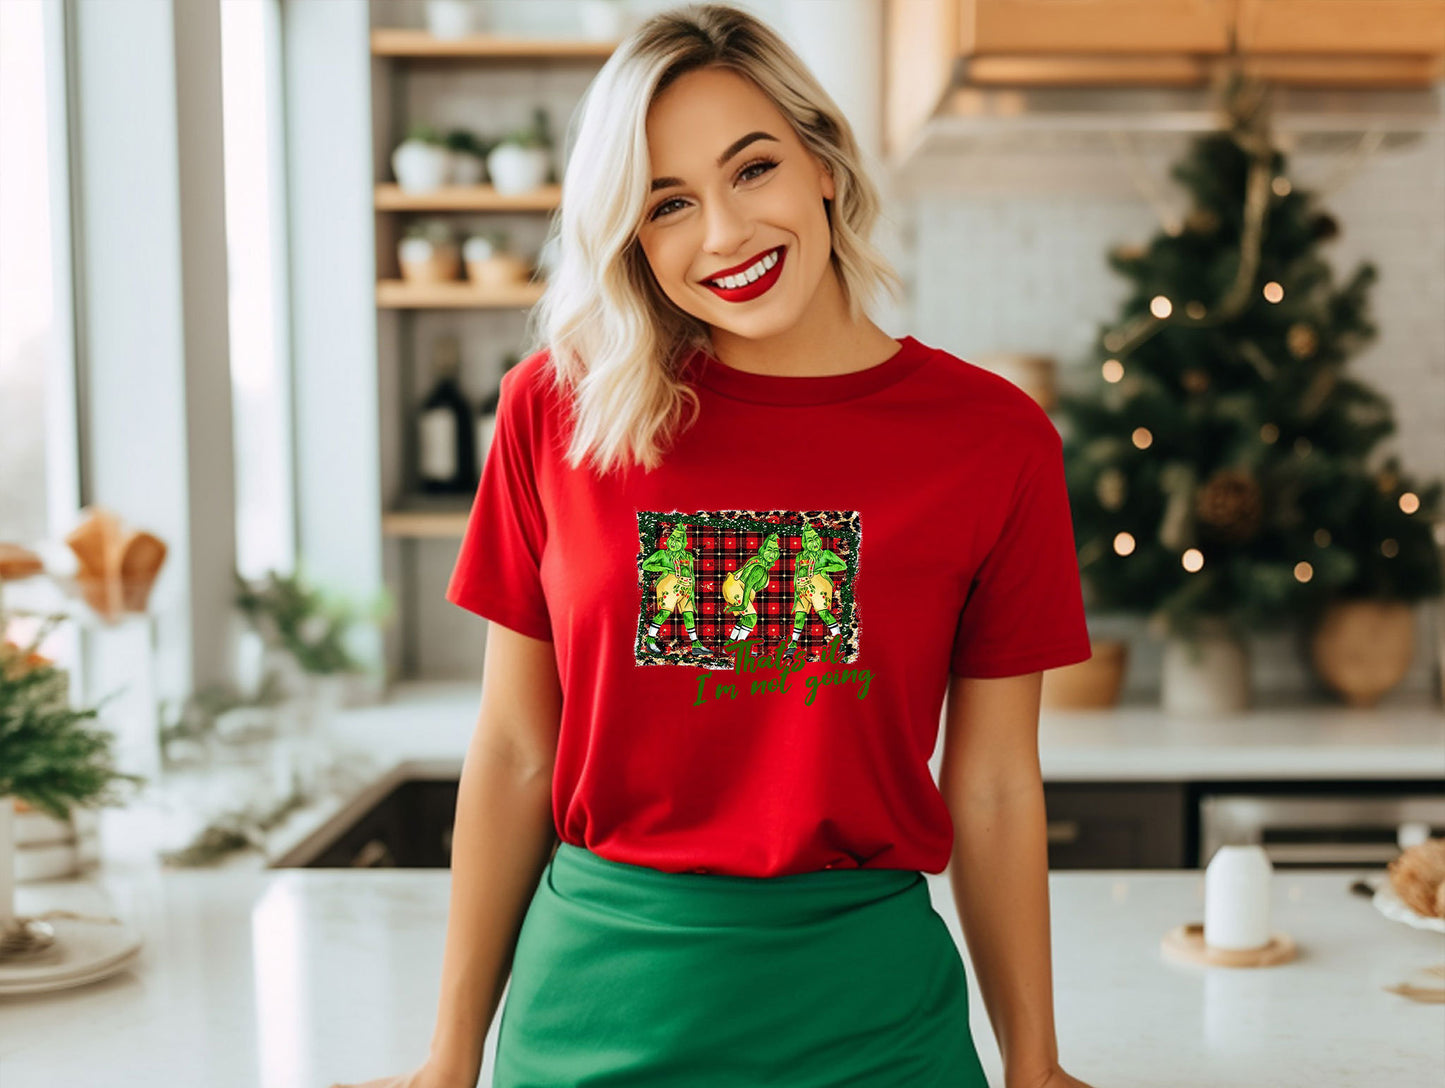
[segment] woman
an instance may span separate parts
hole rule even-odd
[[[561,257],[538,309],[542,347],[504,376],[493,442],[446,597],[490,621],[480,716],[459,787],[440,1013],[429,1059],[417,1073],[373,1085],[473,1085],[482,1065],[484,1038],[510,974],[497,1040],[495,1086],[986,1085],[972,1040],[965,966],[922,877],[946,869],[1011,1088],[1081,1086],[1060,1068],[1053,1030],[1044,809],[1036,746],[1041,671],[1090,656],[1057,432],[1041,408],[1005,380],[907,336],[895,341],[864,314],[873,289],[898,280],[867,239],[879,205],[846,120],[794,53],[750,14],[709,4],[666,12],[644,23],[602,67],[575,118],[560,215]],[[941,775],[929,769],[942,715],[946,729]]]

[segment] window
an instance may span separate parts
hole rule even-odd
[[[290,374],[288,342],[283,140],[281,118],[280,14],[276,0],[221,0],[224,165],[236,499],[237,564],[243,576],[258,577],[269,569],[292,570],[295,558],[295,528],[292,462]]]

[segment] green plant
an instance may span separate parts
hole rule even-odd
[[[273,570],[253,585],[235,571],[235,604],[268,645],[283,647],[306,673],[329,674],[366,671],[364,664],[355,659],[345,645],[345,638],[352,625],[362,620],[385,621],[391,613],[391,600],[384,589],[366,609],[333,598],[307,584],[300,573],[285,575]]]
[[[444,220],[436,219],[425,219],[410,224],[405,232],[404,237],[408,239],[421,238],[436,244],[448,244],[454,242],[454,234],[452,226]]]
[[[451,150],[468,153],[480,157],[485,157],[488,150],[488,144],[470,130],[462,129],[454,129],[445,137],[445,145]]]
[[[445,146],[445,139],[439,130],[433,126],[423,123],[418,123],[411,126],[407,131],[407,140],[415,140],[438,146]]]
[[[72,806],[96,807],[125,801],[116,788],[123,780],[139,786],[147,779],[115,770],[112,733],[87,727],[85,723],[97,719],[100,710],[118,691],[91,708],[71,708],[64,674],[35,650],[66,616],[57,614],[47,616],[32,641],[22,647],[7,641],[0,643],[0,797],[14,796],[56,818],[68,820]],[[6,615],[0,612],[0,631],[7,630]]]
[[[528,148],[550,148],[552,144],[549,120],[545,110],[539,107],[534,110],[532,124],[514,129],[499,140],[499,144],[510,144]]]
[[[176,850],[161,851],[160,857],[166,865],[174,867],[200,867],[213,866],[235,851],[264,850],[267,833],[283,823],[290,814],[308,803],[310,798],[304,791],[294,790],[269,808],[252,806],[227,812],[215,818],[185,846]]]

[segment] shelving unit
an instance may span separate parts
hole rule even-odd
[[[517,313],[525,314],[539,301],[546,285],[538,279],[497,289],[482,289],[466,278],[440,283],[417,283],[402,278],[395,250],[411,216],[523,217],[512,233],[531,240],[533,217],[553,215],[560,206],[561,186],[555,182],[523,194],[504,195],[488,184],[444,187],[424,194],[406,192],[391,179],[390,151],[413,121],[429,121],[444,129],[470,124],[453,118],[477,117],[476,127],[502,126],[501,118],[523,98],[543,106],[559,122],[582,81],[615,50],[617,42],[488,34],[442,41],[419,29],[371,28],[376,180],[372,183],[377,275],[375,298],[379,351],[383,457],[381,530],[386,580],[398,603],[397,656],[391,660],[400,679],[414,679],[440,668],[456,668],[456,649],[438,628],[456,620],[434,614],[437,583],[447,547],[462,538],[470,511],[471,495],[440,496],[415,492],[413,407],[426,382],[423,344],[432,338],[426,321],[460,329],[464,357],[475,359],[478,348],[495,357],[499,341],[512,338]],[[474,371],[467,396],[483,395]]]
[[[450,40],[437,39],[424,30],[400,28],[375,28],[370,35],[372,56],[402,59],[433,60],[483,59],[498,60],[545,60],[574,59],[604,61],[613,51],[618,43],[605,41],[531,38],[491,34],[477,34]]]
[[[377,306],[388,309],[495,308],[525,308],[535,304],[543,294],[544,284],[535,281],[496,289],[483,289],[466,280],[440,283],[415,283],[400,279],[381,279],[377,285]]]
[[[560,205],[561,185],[549,184],[536,190],[514,195],[500,194],[490,185],[448,186],[424,194],[408,193],[395,183],[380,183],[375,188],[375,206],[377,211],[416,212],[513,212],[552,211]]]

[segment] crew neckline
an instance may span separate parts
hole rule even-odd
[[[900,343],[899,350],[880,363],[854,371],[820,376],[797,376],[755,373],[727,366],[714,356],[701,349],[695,352],[687,365],[699,384],[725,396],[738,400],[787,406],[825,404],[856,398],[885,388],[916,370],[927,359],[928,349],[910,335],[895,337]]]

